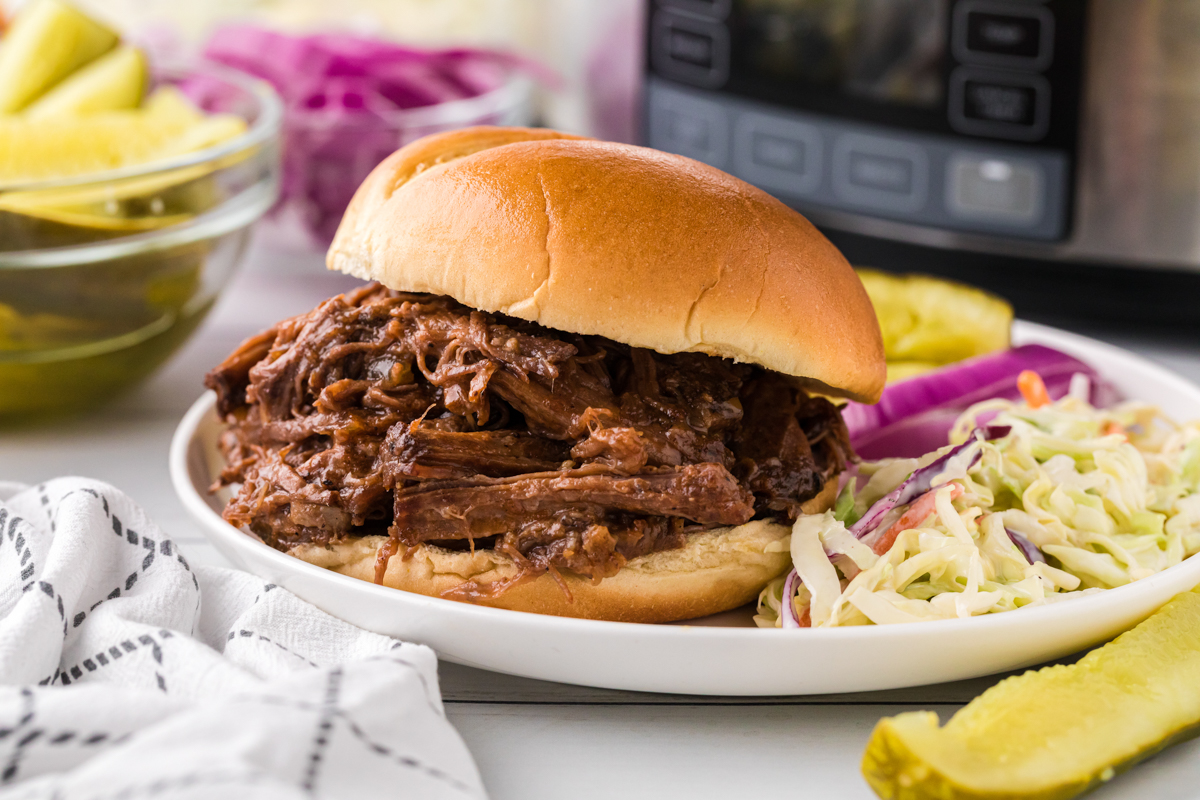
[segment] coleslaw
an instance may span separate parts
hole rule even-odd
[[[1051,402],[1035,373],[1021,375],[1022,401],[994,399],[974,404],[957,418],[948,446],[918,459],[889,459],[861,464],[857,476],[847,482],[834,509],[821,515],[801,516],[779,547],[791,550],[794,571],[770,583],[760,595],[756,623],[761,627],[825,627],[960,618],[1049,603],[1126,584],[1166,569],[1200,550],[1200,420],[1179,426],[1149,404],[1129,401],[1104,410],[1090,405],[1088,379],[1081,375],[1067,397]]]

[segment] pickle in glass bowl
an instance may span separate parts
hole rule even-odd
[[[243,132],[152,163],[35,182],[0,183],[0,423],[88,409],[149,374],[173,352],[199,324],[244,255],[252,226],[278,199],[280,171],[279,134],[283,110],[275,93],[264,83],[215,66],[159,72],[157,86],[189,87],[189,100],[202,112],[195,127],[206,136],[206,121],[236,116]],[[158,95],[169,115],[172,95]]]
[[[223,237],[216,241],[200,241],[107,259],[100,263],[75,264],[46,269],[0,269],[0,365],[0,419],[33,416],[89,407],[141,378],[158,366],[194,329],[215,299],[202,285],[205,272],[224,271],[234,254],[221,251],[242,246]],[[46,287],[46,272],[54,275],[54,287]]]

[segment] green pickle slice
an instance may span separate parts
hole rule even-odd
[[[886,800],[1037,798],[1041,800],[1059,800],[1075,796],[1174,743],[1200,732],[1200,596],[1194,591],[1178,595],[1146,621],[1071,665],[1055,665],[1006,679],[983,693],[939,728],[936,713],[914,711],[879,721],[863,755],[862,771],[871,788]]]
[[[1007,302],[976,288],[954,282],[921,275],[893,275],[860,267],[857,272],[874,306],[880,325],[888,362],[925,362],[942,365],[1004,349],[1009,347],[1013,310]]]

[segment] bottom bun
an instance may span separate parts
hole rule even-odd
[[[564,571],[560,573],[572,596],[569,600],[553,577],[547,573],[513,587],[498,597],[471,601],[489,607],[569,617],[631,622],[656,623],[697,618],[736,608],[752,601],[766,584],[789,568],[790,556],[784,541],[791,529],[774,521],[756,520],[737,527],[715,529],[689,535],[682,547],[633,558],[614,576],[593,584],[591,578]],[[452,551],[424,543],[406,550],[402,545],[390,560],[383,584],[388,587],[435,597],[470,580],[483,583],[515,577],[519,567],[508,557],[493,550]],[[301,545],[288,550],[289,554],[315,565],[373,583],[378,550],[388,537],[367,535],[327,546]],[[831,480],[819,495],[803,504],[804,513],[819,513],[829,508],[836,497],[837,481]]]

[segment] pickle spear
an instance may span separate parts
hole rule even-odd
[[[1175,742],[1200,734],[1200,593],[1188,592],[1178,595],[1143,623],[1072,665],[1054,665],[1001,681],[955,714],[942,728],[933,712],[912,712],[879,721],[863,755],[862,771],[871,788],[884,800],[997,800],[1001,798],[1059,800],[1076,796]]]
[[[8,114],[19,111],[76,70],[114,48],[119,40],[116,33],[60,0],[33,0],[16,15],[4,38],[0,53],[0,113]]]
[[[135,108],[141,103],[147,80],[146,58],[138,48],[123,44],[76,71],[30,105],[22,113],[27,120],[38,120],[115,110]]]

